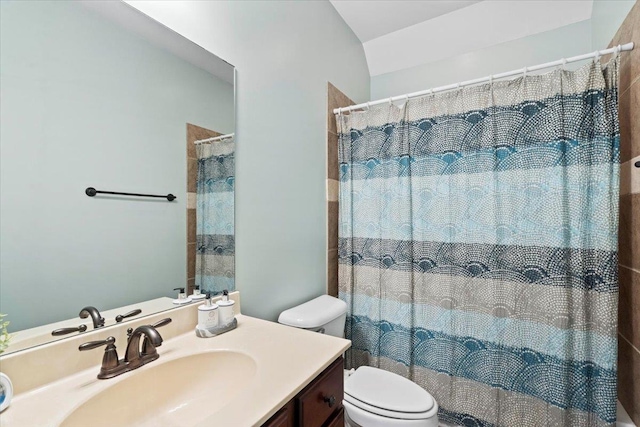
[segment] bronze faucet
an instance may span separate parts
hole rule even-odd
[[[162,344],[163,340],[157,330],[152,325],[143,325],[133,330],[129,336],[124,362],[132,369],[136,368],[157,359],[159,356],[155,348]],[[150,354],[145,354],[140,351],[140,338],[145,335],[145,341],[150,340],[153,350]]]
[[[104,326],[106,320],[100,315],[99,310],[92,306],[88,306],[80,310],[79,317],[84,319],[91,316],[93,323],[94,330]]]
[[[156,328],[163,326],[171,322],[171,318],[166,318],[153,325],[144,325],[137,327],[134,331],[130,328],[128,332],[129,337],[126,351],[124,359],[118,359],[114,337],[109,337],[105,340],[88,342],[79,346],[80,351],[90,350],[101,346],[106,345],[105,351],[100,372],[97,376],[98,379],[105,379],[112,378],[121,374],[135,369],[155,360],[159,357],[156,348],[162,344],[163,340]],[[142,351],[140,351],[140,337],[145,337],[142,347]]]

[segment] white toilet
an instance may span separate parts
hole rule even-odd
[[[413,382],[399,375],[377,368],[364,366],[352,371],[345,371],[344,398],[343,403],[345,410],[347,426],[358,427],[438,427],[438,404],[429,393]],[[345,302],[328,295],[324,295],[282,312],[279,317],[278,322],[285,325],[306,329],[343,338],[347,307]]]

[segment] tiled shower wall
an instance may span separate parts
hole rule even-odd
[[[186,284],[188,296],[192,293],[195,282],[196,252],[196,195],[197,173],[197,156],[194,141],[219,136],[223,134],[211,130],[187,123],[187,145],[186,149],[187,157],[187,254],[187,282]]]
[[[619,400],[636,424],[640,426],[640,168],[634,167],[634,163],[640,161],[640,3],[636,2],[612,41],[610,47],[633,41],[636,49],[621,54],[619,112],[621,141],[620,219],[619,238],[619,271],[620,291],[619,295],[618,378],[618,390]]]
[[[327,295],[338,296],[338,187],[339,179],[338,156],[338,138],[335,117],[332,110],[339,107],[344,107],[355,104],[351,99],[329,82],[328,85],[328,102],[327,125],[327,179],[326,183],[327,193]]]

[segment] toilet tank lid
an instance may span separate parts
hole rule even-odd
[[[327,295],[322,295],[312,300],[284,311],[279,315],[278,322],[286,325],[301,328],[318,328],[332,321],[347,312],[347,304],[343,301],[337,298]]]

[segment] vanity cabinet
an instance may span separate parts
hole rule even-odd
[[[341,356],[320,374],[305,388],[285,405],[265,423],[262,427],[331,427],[344,426],[344,413],[342,404],[344,385],[343,359]]]

